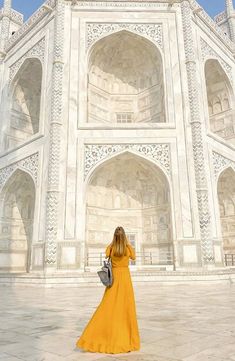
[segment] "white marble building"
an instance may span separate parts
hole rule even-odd
[[[0,226],[0,273],[78,272],[97,266],[102,258],[105,246],[111,241],[114,229],[118,224],[124,227],[137,253],[136,268],[165,266],[169,270],[198,270],[219,269],[230,265],[233,253],[235,263],[235,97],[234,93],[235,73],[235,13],[231,0],[227,0],[225,11],[212,20],[195,0],[109,0],[98,1],[84,0],[48,0],[25,23],[21,14],[12,9],[10,0],[5,0],[0,15]]]

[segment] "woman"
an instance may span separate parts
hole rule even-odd
[[[135,252],[130,243],[129,244],[123,227],[117,227],[115,230],[112,243],[106,247],[106,257],[111,256],[113,275],[113,284],[110,288],[106,287],[103,297],[100,303],[76,344],[76,346],[91,352],[98,352],[115,354],[118,353],[128,352],[140,349],[140,340],[136,314],[135,302],[133,289],[129,267],[129,258],[135,261]]]

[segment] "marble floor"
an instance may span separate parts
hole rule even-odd
[[[75,347],[76,341],[101,299],[104,291],[103,286],[68,288],[4,287],[0,286],[0,361],[92,361],[96,360],[103,361],[214,361],[235,361],[235,285],[221,284],[216,284],[166,285],[152,284],[140,285],[133,283],[135,295],[141,343],[141,350],[130,353],[110,355],[106,354],[85,352]]]

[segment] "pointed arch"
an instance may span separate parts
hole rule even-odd
[[[217,174],[216,176],[217,178],[217,187],[218,189],[218,184],[220,177],[223,173],[227,171],[231,172],[235,172],[235,165],[234,167],[231,165],[227,165],[229,164],[223,166]]]
[[[41,104],[42,71],[42,62],[37,58],[26,58],[12,81],[9,89],[10,111],[10,122],[8,130],[5,136],[5,147],[6,149],[14,147],[22,143],[39,131],[40,112]]]
[[[26,172],[18,168],[17,168],[8,179],[3,188],[0,195],[0,236],[2,241],[5,245],[4,253],[0,255],[4,259],[0,262],[2,271],[17,272],[29,272],[30,268],[31,251],[31,247],[33,231],[34,212],[35,200],[35,185],[32,177]]]
[[[102,250],[108,241],[112,239],[113,230],[117,224],[122,224],[126,230],[127,234],[135,238],[136,249],[139,254],[146,255],[146,260],[151,253],[152,257],[152,264],[166,264],[173,261],[173,257],[172,202],[170,186],[167,178],[162,170],[154,163],[141,156],[129,151],[125,151],[109,158],[100,163],[91,172],[86,185],[86,238],[87,242],[86,246],[88,254],[92,254],[90,261],[94,260],[96,255]],[[138,257],[138,262],[144,264],[145,257]]]
[[[163,67],[163,59],[161,51],[154,43],[147,39],[128,30],[121,30],[107,35],[96,41],[91,48],[88,54],[87,62],[88,76],[88,97],[87,101],[88,111],[88,122],[108,124],[111,123],[136,123],[134,122],[146,123],[165,122],[165,95]]]
[[[153,164],[153,165],[161,170],[166,178],[169,184],[170,185],[171,185],[171,181],[169,172],[167,170],[160,161],[159,161],[155,159],[154,160],[149,157],[148,157],[141,153],[132,149],[122,149],[122,150],[115,152],[104,158],[103,158],[95,163],[86,175],[85,181],[84,184],[84,193],[82,194],[85,194],[86,188],[88,183],[90,182],[91,178],[95,171],[97,169],[104,163],[107,161],[111,160],[117,156],[127,153],[129,153],[142,159]]]
[[[137,32],[132,29],[119,29],[115,30],[110,33],[106,33],[102,36],[97,38],[93,43],[89,49],[88,51],[87,58],[87,64],[89,68],[90,58],[97,44],[100,41],[113,35],[121,33],[129,33],[135,36],[137,36],[144,39],[146,41],[153,45],[155,47],[156,47],[162,58],[163,60],[163,51],[159,44],[151,39],[151,38],[145,36],[143,33],[141,34]]]
[[[235,144],[235,121],[234,112],[235,104],[234,93],[233,88],[229,79],[221,64],[218,59],[212,58],[207,58],[205,65],[205,74],[207,95],[208,107],[210,126],[211,131],[220,137],[229,141],[233,144]]]
[[[235,170],[230,166],[221,171],[218,178],[217,189],[218,195],[218,199],[220,214],[221,226],[222,238],[224,254],[227,255],[235,254]]]

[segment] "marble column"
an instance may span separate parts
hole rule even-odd
[[[200,106],[197,82],[196,52],[195,51],[196,47],[193,35],[192,20],[192,10],[189,1],[182,1],[181,7],[184,37],[185,58],[188,82],[188,91],[190,110],[190,121],[192,136],[192,140],[194,163],[198,209],[200,227],[201,239],[202,262],[204,266],[210,265],[214,265],[214,251],[211,230],[211,219],[208,196],[208,183],[206,175],[206,151],[203,139],[202,121],[200,115]]]
[[[233,5],[233,1],[231,0],[226,0],[226,10],[228,23],[229,27],[230,35],[232,41],[235,41],[235,13]]]
[[[65,11],[65,4],[64,0],[57,0],[55,11],[54,45],[53,65],[52,82],[51,109],[50,134],[48,181],[47,195],[46,216],[45,245],[45,270],[52,270],[56,268],[57,262],[58,221],[60,202],[60,192],[59,187],[61,174],[60,173],[61,142],[63,118],[62,114],[63,110],[63,86],[64,64],[64,33]]]
[[[4,0],[3,13],[1,29],[0,35],[1,33],[0,42],[0,56],[3,57],[5,56],[5,52],[4,50],[6,41],[8,40],[9,36],[10,22],[11,10],[12,0]]]

